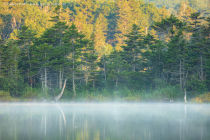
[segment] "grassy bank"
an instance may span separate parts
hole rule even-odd
[[[166,87],[148,91],[144,90],[131,90],[125,87],[116,89],[114,90],[105,89],[101,90],[92,89],[88,90],[82,89],[77,91],[77,94],[75,99],[73,99],[73,92],[69,90],[65,90],[63,95],[59,101],[60,102],[76,101],[81,102],[117,102],[170,102],[168,101],[172,100],[175,102],[183,102],[184,100],[184,92],[180,91],[179,87],[173,86],[166,86]],[[60,93],[60,92],[59,88],[53,91],[47,91],[47,94],[43,94],[43,90],[42,89],[34,88],[25,88],[23,93],[18,97],[12,97],[9,92],[1,91],[0,92],[0,101],[3,102],[15,102],[19,101],[24,102],[35,102],[52,101],[54,97]],[[199,94],[197,97],[194,90],[193,94],[192,92],[187,92],[187,101],[193,102],[200,103],[210,102],[210,91],[209,93]]]

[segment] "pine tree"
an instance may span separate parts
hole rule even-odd
[[[203,39],[201,24],[203,17],[199,16],[202,14],[198,12],[199,13],[194,13],[190,15],[191,20],[194,21],[191,25],[192,25],[191,30],[193,34],[192,35],[190,42],[190,50],[191,54],[195,56],[196,57],[193,57],[191,62],[193,63],[194,67],[194,71],[199,71],[198,73],[201,81],[203,82],[204,80],[204,70],[203,65],[204,67],[204,62],[205,58],[203,57],[204,55],[205,49]]]
[[[122,49],[123,47],[123,58],[122,56],[123,60],[125,60],[130,66],[130,70],[134,72],[135,72],[141,69],[139,65],[140,61],[140,57],[142,52],[142,48],[143,49],[146,47],[142,45],[142,43],[143,37],[141,32],[139,30],[141,29],[135,24],[133,24],[133,27],[130,33],[124,36],[128,37],[127,38],[127,40],[125,40],[125,44],[126,44],[125,46],[121,46]]]
[[[21,55],[22,57],[20,58],[22,62],[22,66],[21,64],[22,69],[22,73],[27,75],[28,79],[28,83],[32,88],[32,84],[31,81],[34,75],[31,74],[31,70],[33,66],[32,65],[30,62],[31,60],[31,49],[30,51],[31,45],[32,43],[35,38],[36,34],[33,30],[28,29],[28,27],[24,25],[21,28],[20,32],[18,33],[17,38],[18,39],[17,42],[18,45],[21,49]]]
[[[77,74],[79,71],[78,67],[79,68],[81,61],[79,61],[79,60],[81,53],[81,48],[83,48],[83,38],[86,36],[80,33],[79,33],[75,25],[73,23],[66,31],[64,37],[63,42],[64,40],[65,47],[67,51],[70,54],[66,57],[68,58],[66,63],[68,67],[67,66],[69,72],[71,71],[70,75],[72,78],[73,97],[75,100],[76,96],[76,86],[75,82]]]
[[[92,79],[92,84],[94,89],[95,88],[96,78],[96,76],[98,72],[98,67],[97,62],[96,64],[98,58],[98,54],[96,52],[94,48],[95,44],[94,39],[95,41],[95,34],[92,34],[91,37],[89,45],[89,50],[88,57],[87,57],[90,64],[90,75]]]
[[[143,56],[142,61],[145,71],[149,73],[153,80],[154,79],[164,79],[165,81],[167,80],[164,76],[164,67],[165,59],[166,47],[161,40],[157,40],[153,38],[155,37],[149,34],[144,38],[144,43],[148,49],[142,54]]]
[[[91,40],[84,39],[83,42],[84,46],[82,56],[83,54],[83,58],[85,67],[85,78],[86,88],[88,85],[88,80],[91,79],[87,77],[92,77],[93,83],[93,89],[95,86],[95,80],[96,68],[97,70],[96,65],[96,61],[98,57],[98,54],[97,56],[94,48],[95,41],[94,43],[95,37],[95,36],[93,33],[91,36]]]
[[[68,26],[66,24],[66,20],[65,22],[62,16],[61,16],[64,11],[64,9],[59,5],[55,8],[54,12],[56,15],[50,18],[53,18],[49,21],[55,22],[54,26],[53,26],[45,31],[43,35],[41,37],[39,43],[46,43],[49,45],[53,45],[54,49],[55,47],[57,51],[54,52],[51,62],[54,68],[59,71],[58,75],[59,79],[59,86],[60,90],[62,87],[63,75],[62,77],[64,70],[63,72],[62,68],[64,64],[63,44],[64,33]]]
[[[5,45],[3,40],[1,38],[0,41],[0,76],[4,75],[3,74],[3,56],[5,52],[4,53],[4,49]]]
[[[170,17],[167,17],[161,20],[161,21],[155,22],[153,23],[155,24],[151,25],[151,27],[160,33],[158,33],[159,39],[160,39],[165,41],[166,41],[166,39],[164,40],[165,39],[163,38],[167,38],[167,34],[169,38],[172,39],[180,27],[186,25],[186,23],[180,21],[175,15],[171,15]]]
[[[17,44],[16,40],[8,40],[6,44],[6,48],[4,48],[4,54],[3,59],[4,61],[3,66],[5,74],[3,80],[4,81],[3,90],[8,91],[9,91],[12,96],[16,96],[20,95],[23,89],[24,84],[22,83],[24,82],[23,77],[22,77],[20,72],[19,65],[18,65],[20,61],[20,49],[17,45]]]
[[[39,79],[41,79],[43,92],[44,94],[48,94],[47,92],[49,87],[48,84],[48,68],[50,64],[49,60],[51,59],[52,55],[53,46],[51,45],[47,45],[47,43],[43,43],[45,44],[41,44],[41,45],[36,47],[37,53],[34,53],[39,60],[38,65],[40,65],[41,68],[40,71],[41,78]]]
[[[120,81],[125,79],[126,75],[128,71],[127,72],[128,64],[127,65],[125,61],[123,61],[123,60],[121,56],[120,57],[120,52],[117,52],[116,50],[112,52],[109,57],[110,61],[111,62],[107,65],[108,71],[108,80],[111,81],[115,81],[115,87],[118,87]]]
[[[205,26],[204,26],[202,30],[203,30],[204,39],[203,42],[202,42],[205,48],[204,55],[204,64],[205,74],[204,79],[206,80],[206,84],[209,91],[210,89],[210,79],[209,81],[210,77],[210,46],[209,48],[210,40],[210,17],[207,17],[205,20],[209,23]]]
[[[183,37],[183,29],[180,29],[176,35],[171,40],[168,45],[167,59],[166,66],[167,64],[167,69],[169,69],[171,74],[171,81],[175,83],[179,83],[180,87],[181,90],[183,91],[186,85],[187,79],[188,78],[187,59],[188,52],[187,47],[187,43],[185,39]]]

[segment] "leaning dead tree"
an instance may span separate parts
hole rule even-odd
[[[61,93],[54,98],[54,100],[55,102],[59,100],[63,94],[66,84],[66,80],[68,79],[65,79],[63,87]]]

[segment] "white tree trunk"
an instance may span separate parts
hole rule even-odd
[[[118,77],[117,75],[116,84],[116,88],[118,84]],[[119,67],[117,72],[118,72],[119,75]]]
[[[185,102],[187,102],[186,97],[187,99],[186,91],[185,89],[185,94],[184,98]]]
[[[87,85],[88,80],[87,67],[87,57],[86,59],[86,87]]]
[[[182,71],[181,59],[180,60],[180,68],[179,72],[180,78],[180,85],[182,91],[182,73],[181,69]]]
[[[72,56],[73,58],[73,76],[72,74],[73,78],[73,91],[74,97],[73,97],[75,100],[76,95],[75,82],[75,77],[74,64],[74,51]]]
[[[106,80],[106,67],[104,58],[104,54],[103,56],[103,60],[104,66],[104,70],[105,82]]]
[[[66,78],[62,89],[62,90],[60,94],[53,99],[56,101],[60,99],[64,92],[65,86],[66,88],[66,83],[67,79]]]
[[[44,78],[45,87],[44,85],[45,94],[47,94],[47,70],[45,65],[44,69],[45,73],[45,80]],[[45,61],[46,59],[46,52],[45,54]]]
[[[45,90],[45,94],[47,94],[47,74],[46,65],[45,67],[45,78],[44,82],[45,84],[44,88]]]
[[[62,87],[62,72],[60,68],[59,73],[59,89],[63,88]]]

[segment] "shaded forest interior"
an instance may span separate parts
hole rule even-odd
[[[194,0],[183,1],[139,0],[67,0],[57,1],[53,0],[49,1],[43,0],[9,0],[2,0],[0,3],[0,32],[1,36],[0,41],[0,97],[10,96],[15,98],[30,99],[36,98],[37,99],[45,98],[49,99],[59,94],[64,84],[64,79],[68,78],[62,99],[73,100],[71,99],[92,101],[93,100],[105,101],[116,99],[151,101],[161,101],[168,99],[183,101],[184,95],[186,90],[189,99],[202,95],[210,90],[210,33],[209,0],[204,0],[200,1]]]

